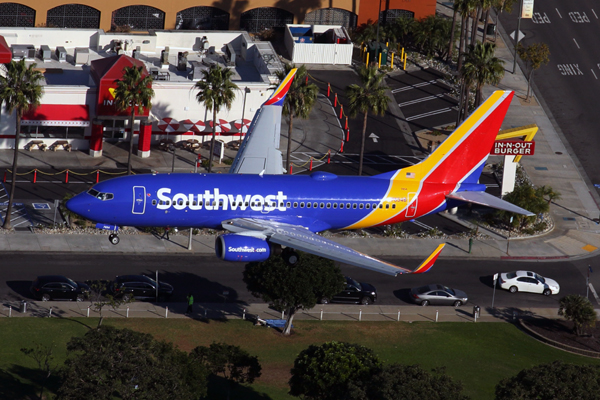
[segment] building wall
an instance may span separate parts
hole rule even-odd
[[[379,0],[316,0],[309,2],[285,2],[270,0],[253,0],[252,2],[242,1],[222,2],[219,8],[230,14],[230,24],[229,29],[236,30],[240,28],[240,16],[243,12],[260,7],[278,7],[290,12],[294,15],[294,23],[303,23],[307,13],[318,9],[331,7],[351,11],[359,16],[358,24],[365,23],[369,19],[377,21],[377,12],[380,2]],[[99,28],[108,31],[111,27],[112,12],[125,6],[142,4],[136,1],[126,0],[106,0],[102,2],[87,0],[79,0],[75,2],[69,2],[62,0],[24,0],[19,4],[23,4],[36,10],[35,26],[45,26],[48,10],[58,6],[73,3],[86,5],[97,9],[101,12]],[[176,2],[166,2],[159,0],[147,0],[143,4],[157,8],[165,12],[165,24],[164,29],[175,29],[176,13],[190,7],[205,6],[214,7],[216,2],[204,0],[180,0]],[[436,0],[382,0],[380,9],[405,9],[415,12],[415,18],[419,19],[435,13]]]

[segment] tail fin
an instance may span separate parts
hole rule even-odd
[[[429,157],[419,164],[401,170],[401,175],[397,178],[404,179],[409,178],[418,181],[433,183],[476,183],[491,150],[494,142],[505,116],[513,96],[513,91],[496,91],[465,120]]]
[[[428,272],[433,266],[446,244],[444,243],[439,245],[429,257],[420,265],[414,270],[410,273],[415,274],[419,274]]]
[[[256,113],[243,142],[230,168],[229,173],[252,174],[283,174],[282,156],[279,150],[281,122],[282,109],[285,98],[289,90],[297,70],[293,68],[280,84],[268,100],[262,105],[260,110]]]

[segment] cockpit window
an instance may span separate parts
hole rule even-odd
[[[112,200],[114,197],[115,196],[111,193],[106,193],[100,192],[92,188],[88,190],[88,194],[89,194],[103,201],[110,200]]]

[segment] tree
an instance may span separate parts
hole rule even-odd
[[[126,300],[114,298],[108,291],[110,282],[106,280],[94,280],[86,282],[90,288],[90,292],[88,298],[90,302],[90,307],[101,315],[97,325],[98,329],[102,324],[103,320],[103,316],[102,312],[105,307],[111,307],[114,311],[121,305],[132,302],[134,298],[129,298]]]
[[[463,56],[467,46],[468,19],[472,12],[473,8],[475,8],[475,0],[456,0],[455,4],[455,8],[461,16],[461,26],[459,44],[459,53],[457,66],[457,70],[460,71],[462,67]]]
[[[372,350],[360,345],[333,341],[318,345],[311,345],[300,353],[294,362],[294,366],[291,371],[292,375],[289,382],[291,395],[313,400],[337,400],[351,397],[351,393],[363,382],[367,381],[380,368],[380,361]]]
[[[446,62],[449,63],[452,61],[452,57],[455,46],[456,38],[455,34],[458,16],[459,15],[458,8],[459,3],[460,5],[460,0],[458,0],[453,2],[453,17],[451,25],[450,37],[448,47]]]
[[[443,369],[436,369],[429,373],[418,365],[389,364],[382,367],[366,384],[366,397],[370,400],[394,400],[417,399],[440,400],[465,400],[469,398],[462,393],[462,384],[454,380],[449,376],[445,374]]]
[[[416,21],[412,18],[408,17],[402,17],[395,20],[391,23],[386,24],[383,29],[387,38],[392,42],[406,48],[410,45],[411,37],[417,25]]]
[[[155,341],[151,335],[126,329],[118,329],[107,325],[87,332],[84,337],[73,337],[67,345],[69,355],[61,371],[62,383],[57,392],[58,399],[78,399],[101,400],[114,398],[127,399],[186,399],[195,400],[206,394],[206,388],[208,371],[185,352],[177,349],[170,343]]]
[[[524,369],[515,376],[504,379],[495,386],[495,400],[530,399],[544,400],[567,399],[590,400],[597,399],[600,391],[600,367],[596,365],[576,365],[555,361],[551,363],[539,365],[528,369]]]
[[[37,107],[40,103],[42,92],[42,87],[40,82],[43,78],[43,74],[39,71],[35,69],[36,65],[34,62],[27,67],[24,59],[18,62],[13,61],[3,65],[4,73],[0,75],[0,104],[3,104],[11,115],[14,111],[16,116],[15,139],[12,172],[11,187],[6,215],[3,228],[9,230],[12,228],[11,219],[14,196],[16,189],[16,182],[18,162],[20,133],[21,127],[21,119],[24,113],[30,109]]]
[[[476,90],[475,107],[478,107],[482,101],[482,89],[485,84],[497,85],[504,75],[504,69],[503,65],[504,61],[495,56],[495,44],[490,42],[484,43],[477,42],[475,45],[469,45],[469,51],[466,55],[464,64],[461,71],[463,76],[468,76],[470,81],[473,81],[476,85]]]
[[[578,295],[568,295],[560,299],[560,305],[558,313],[560,316],[564,316],[568,320],[574,322],[574,331],[577,336],[580,336],[586,326],[592,327],[595,326],[597,318],[597,314],[591,302],[582,296]]]
[[[39,400],[44,399],[43,394],[45,387],[46,382],[50,377],[52,373],[53,368],[51,364],[54,358],[53,355],[53,350],[51,346],[43,345],[38,343],[34,347],[30,348],[21,348],[20,351],[27,356],[33,359],[36,363],[40,371],[43,375],[40,384],[40,391]]]
[[[247,264],[243,275],[243,279],[252,295],[272,304],[278,310],[287,312],[287,318],[283,333],[285,336],[290,334],[294,315],[297,310],[304,309],[309,309],[315,306],[318,300],[324,297],[330,298],[345,289],[345,280],[338,266],[331,260],[306,253],[302,253],[295,265],[289,265],[280,257],[272,257],[264,262]]]
[[[551,187],[547,186],[544,185],[539,188],[540,193],[548,203],[549,204],[552,202],[561,198],[561,196],[560,192],[558,192],[554,191]]]
[[[432,15],[423,19],[416,24],[415,35],[415,43],[419,48],[420,52],[425,53],[429,57],[436,55],[443,59],[446,55],[448,48],[447,43],[447,39],[451,34],[452,25],[450,21],[440,16]]]
[[[319,89],[316,85],[307,81],[308,74],[305,65],[301,65],[298,69],[288,91],[284,101],[283,110],[283,115],[289,116],[289,121],[286,166],[286,171],[290,171],[291,155],[291,149],[293,126],[293,121],[295,117],[307,119],[316,101]],[[286,64],[283,71],[275,71],[280,84],[293,68],[297,67],[292,64]]]
[[[212,108],[213,114],[213,119],[212,134],[208,170],[209,174],[212,170],[212,161],[215,142],[217,119],[217,114],[223,106],[229,111],[236,96],[234,91],[240,88],[230,80],[234,72],[227,68],[222,68],[218,64],[213,66],[207,71],[203,71],[203,79],[196,83],[195,87],[198,91],[196,98],[199,103],[203,103],[207,110]]]
[[[495,10],[496,18],[495,24],[497,28],[500,14],[504,11],[511,13],[513,4],[519,0],[492,0],[492,7]],[[498,29],[496,29],[494,33],[494,42],[496,42]]]
[[[359,25],[354,32],[353,37],[353,41],[357,43],[366,43],[372,41],[376,39],[376,35],[377,23],[370,19],[365,23]]]
[[[503,199],[519,207],[526,209],[536,215],[530,217],[521,214],[517,214],[501,210],[495,212],[500,218],[504,219],[505,223],[509,224],[510,218],[513,218],[512,226],[521,228],[522,229],[526,227],[530,224],[536,221],[537,215],[548,212],[549,208],[549,203],[544,199],[543,194],[545,190],[548,190],[548,187],[541,188],[535,188],[529,183],[527,182],[520,185],[516,186],[513,192],[506,194]]]
[[[261,366],[256,356],[252,356],[247,352],[238,346],[230,345],[222,343],[213,343],[209,347],[199,346],[193,349],[190,355],[195,361],[200,363],[207,368],[210,373],[217,375],[221,375],[228,381],[227,393],[228,400],[230,396],[230,381],[240,384],[247,383],[253,383],[256,378],[260,377],[261,373]]]
[[[538,69],[549,62],[550,51],[548,46],[544,43],[534,43],[526,47],[519,43],[517,50],[519,57],[524,61],[525,61],[529,69],[527,97],[529,101],[530,93],[530,89],[534,71]]]
[[[367,124],[367,117],[368,113],[372,113],[376,115],[383,115],[388,107],[389,98],[385,92],[387,87],[382,84],[384,76],[384,74],[378,72],[376,65],[362,67],[359,71],[359,75],[362,85],[352,84],[346,88],[346,94],[350,104],[349,111],[349,115],[354,118],[359,113],[364,113],[361,148],[359,162],[359,169],[358,176],[362,175],[365,140]]]
[[[123,111],[130,110],[129,126],[130,132],[130,139],[128,161],[128,176],[132,173],[131,159],[133,151],[134,134],[136,110],[138,114],[143,114],[144,109],[151,109],[152,105],[151,100],[155,93],[152,87],[152,77],[147,74],[144,77],[144,67],[129,66],[124,68],[122,79],[114,81],[117,85],[114,95],[115,97],[115,105],[119,111]]]

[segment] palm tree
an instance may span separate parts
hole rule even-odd
[[[460,0],[458,0],[454,2],[453,9],[454,10],[453,15],[452,23],[451,27],[450,38],[449,42],[447,55],[446,62],[450,63],[452,60],[452,55],[455,45],[455,32],[457,20],[459,14],[458,9],[458,5],[460,4]]]
[[[489,22],[489,16],[493,1],[494,0],[480,0],[480,2],[482,9],[482,17],[484,20],[483,33],[482,38],[482,42],[485,43],[486,42],[487,34],[487,30]]]
[[[11,229],[11,220],[12,208],[16,186],[16,178],[18,162],[21,119],[24,113],[31,108],[37,107],[40,103],[42,92],[42,87],[40,82],[43,78],[43,74],[39,71],[35,69],[36,65],[35,63],[26,66],[24,58],[18,62],[12,61],[8,64],[4,64],[4,74],[0,75],[0,104],[4,104],[9,113],[16,112],[16,125],[11,187],[8,206],[5,220],[3,226],[4,229]]]
[[[364,116],[358,175],[362,175],[363,160],[364,152],[367,123],[367,115],[370,112],[376,115],[383,115],[388,107],[389,98],[385,92],[387,87],[382,85],[384,74],[378,72],[376,65],[362,67],[359,71],[359,76],[363,86],[352,84],[346,88],[346,94],[350,102],[349,113],[350,117],[355,117],[359,113],[363,113]]]
[[[212,160],[215,142],[217,114],[224,105],[229,111],[236,96],[234,90],[239,89],[231,80],[233,73],[229,68],[223,68],[219,65],[214,65],[207,71],[203,71],[203,79],[197,82],[195,87],[198,91],[196,98],[199,103],[203,103],[206,109],[212,109],[213,113],[213,118],[212,135],[208,168],[209,174],[212,170]]]
[[[456,7],[461,17],[461,29],[459,43],[459,52],[457,70],[461,71],[463,55],[467,46],[466,45],[467,39],[468,25],[467,21],[472,11],[475,6],[475,0],[456,0],[457,2]]]
[[[495,44],[490,42],[484,43],[477,42],[475,45],[469,45],[469,51],[466,56],[462,71],[465,76],[469,76],[476,85],[476,91],[475,106],[478,107],[482,101],[482,89],[485,84],[490,84],[494,85],[498,84],[504,75],[504,69],[503,65],[504,61],[495,56]]]
[[[143,67],[130,66],[124,68],[122,79],[114,81],[117,85],[115,92],[115,106],[121,111],[130,110],[131,114],[129,119],[130,139],[128,162],[128,176],[132,173],[131,159],[133,151],[134,133],[134,129],[136,110],[138,114],[142,114],[144,110],[152,108],[151,100],[154,95],[154,91],[152,88],[152,78],[149,74],[143,75]]]
[[[312,83],[308,83],[306,78],[308,74],[306,67],[303,65],[298,68],[294,78],[286,96],[283,107],[283,115],[289,116],[290,122],[289,121],[286,165],[286,171],[290,171],[291,155],[291,150],[293,123],[293,119],[296,117],[307,119],[316,101],[318,92],[318,87]],[[292,64],[286,64],[283,71],[277,71],[276,75],[281,83],[293,68],[297,68]]]
[[[565,317],[568,320],[573,321],[574,325],[574,331],[577,336],[580,336],[583,332],[583,328],[587,326],[594,327],[596,322],[597,315],[591,302],[585,297],[578,295],[567,295],[560,300],[558,314]]]

